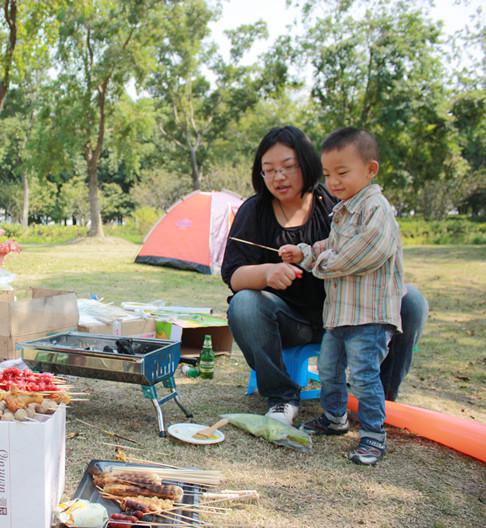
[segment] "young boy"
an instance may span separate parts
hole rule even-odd
[[[384,392],[380,377],[380,365],[388,353],[388,343],[394,331],[401,331],[400,306],[403,288],[402,254],[398,226],[391,207],[378,186],[370,183],[379,170],[377,143],[373,136],[365,130],[348,127],[333,132],[322,144],[321,155],[327,189],[341,201],[333,209],[333,220],[329,238],[311,245],[303,244],[282,246],[279,251],[284,262],[299,264],[316,276],[324,279],[326,294],[323,310],[324,335],[318,365],[321,383],[321,403],[324,413],[314,420],[304,423],[301,428],[310,433],[330,435],[344,435],[349,429],[346,411],[347,403],[346,368],[349,367],[349,379],[352,393],[359,399],[360,441],[356,449],[349,453],[350,460],[359,464],[376,464],[386,453],[386,434],[384,429],[385,407]]]

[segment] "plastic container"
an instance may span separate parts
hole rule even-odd
[[[186,376],[190,378],[194,378],[199,377],[199,368],[188,365],[183,365],[181,368],[181,372]]]

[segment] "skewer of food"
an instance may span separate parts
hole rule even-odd
[[[50,373],[36,373],[28,369],[23,370],[13,367],[9,367],[0,372],[0,389],[9,390],[14,386],[19,390],[31,392],[58,391],[62,390],[59,384],[63,384],[63,380]]]
[[[92,480],[104,498],[116,501],[124,515],[133,516],[138,520],[145,520],[152,516],[171,516],[171,511],[181,507],[184,491],[180,486],[163,482],[156,472],[147,470],[139,471],[130,470],[120,471],[107,470],[92,472]]]
[[[22,370],[15,368],[7,368],[0,372],[0,419],[4,421],[33,421],[40,415],[52,414],[56,412],[59,404],[69,404],[73,399],[66,386],[58,382],[59,378],[49,373],[34,373],[28,369]]]

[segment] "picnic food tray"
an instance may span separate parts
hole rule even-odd
[[[102,496],[100,491],[95,485],[91,474],[101,471],[106,471],[112,468],[120,468],[128,471],[133,468],[138,469],[142,469],[150,471],[159,468],[155,465],[127,463],[118,461],[102,460],[95,459],[90,461],[84,472],[72,499],[83,499],[103,505],[106,509],[109,516],[114,513],[123,513],[118,504],[112,500],[106,499]],[[197,485],[172,480],[170,481],[164,481],[164,484],[174,484],[183,488],[184,494],[182,504],[191,509],[187,510],[182,507],[174,511],[173,519],[161,519],[160,517],[148,516],[141,522],[154,523],[153,528],[160,528],[156,525],[162,523],[165,527],[196,526],[200,526],[199,513],[197,509],[200,503],[201,487]]]

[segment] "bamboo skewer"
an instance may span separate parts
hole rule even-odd
[[[141,459],[133,457],[129,457],[128,460],[130,462],[155,466],[163,468],[174,469],[185,469],[178,466],[170,465],[144,459]]]
[[[259,493],[255,490],[222,490],[218,492],[203,492],[201,496],[201,504],[212,504],[217,502],[234,501],[239,501],[243,502],[248,501],[259,501]]]
[[[106,442],[101,442],[102,445],[104,445],[117,448],[118,449],[124,449],[136,451],[144,451],[143,449],[130,446],[124,446],[120,444],[114,444]]]
[[[278,249],[260,244],[245,240],[234,237],[227,237],[231,240],[249,245],[257,247],[278,253],[279,251]]]
[[[186,526],[190,526],[198,525],[206,526],[210,525],[205,521],[197,520],[187,516],[183,515],[180,513],[173,512],[170,510],[165,510],[162,512],[151,512],[150,514],[155,516],[164,518],[166,515],[170,519],[177,518],[178,522],[185,524]],[[182,520],[184,519],[188,519],[188,521]]]
[[[128,441],[135,444],[136,445],[140,445],[140,443],[132,439],[111,431],[107,430],[104,429],[93,424],[91,424],[85,421],[78,418],[74,419],[90,427],[97,429],[106,434],[113,437],[119,438],[123,440]]]
[[[146,521],[140,520],[136,523],[129,521],[118,520],[114,521],[118,524],[124,524],[128,527],[134,526],[139,527],[139,526],[148,528],[155,527],[180,528],[186,528],[189,525],[187,523],[179,524],[175,524],[171,519],[166,522]],[[196,526],[193,524],[189,524],[191,526]],[[208,524],[209,527],[213,525]]]

